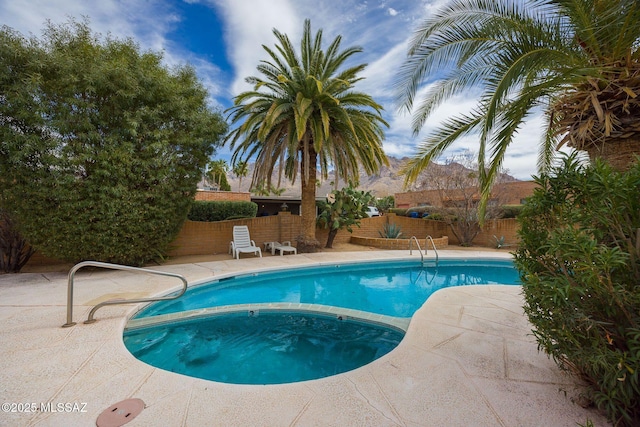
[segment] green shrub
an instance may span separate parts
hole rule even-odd
[[[395,200],[394,196],[388,196],[377,199],[375,199],[374,205],[378,208],[380,212],[386,213],[391,211],[395,205]]]
[[[0,28],[0,186],[0,203],[17,222],[20,234],[41,253],[49,257],[72,262],[92,260],[139,265],[164,253],[182,228],[206,163],[228,129],[221,114],[208,108],[209,95],[191,66],[165,67],[161,54],[142,50],[131,39],[119,40],[94,34],[86,23],[70,22],[62,25],[47,24],[42,39],[25,38],[7,27]]]
[[[523,207],[523,205],[503,205],[501,208],[502,212],[501,213],[501,217],[504,218],[517,218],[522,211]]]
[[[359,227],[361,219],[368,217],[367,212],[367,207],[372,202],[373,197],[370,193],[357,190],[350,185],[339,190],[333,190],[327,201],[318,203],[319,213],[317,220],[317,225],[321,227],[329,229],[326,248],[331,248],[334,240],[339,230],[344,228],[351,233],[354,225]]]
[[[570,156],[550,174],[537,177],[536,181],[540,186],[528,200],[519,216],[521,245],[516,252],[516,265],[520,272],[525,298],[525,311],[534,327],[534,333],[540,348],[550,355],[558,365],[579,375],[590,387],[587,394],[615,425],[636,426],[640,425],[640,208],[640,163],[625,173],[617,172],[608,166],[598,162],[592,167],[581,167],[574,156]]]
[[[388,223],[383,225],[383,230],[379,232],[380,237],[388,239],[395,239],[400,238],[402,234],[400,226],[394,223]]]
[[[192,206],[187,218],[192,221],[197,221],[210,222],[231,219],[255,217],[257,215],[258,207],[256,203],[243,201],[195,201]]]
[[[389,211],[389,213],[393,213],[399,216],[406,216],[407,209],[401,208],[390,208]]]
[[[434,214],[430,214],[426,219],[437,221],[441,221],[445,220],[445,216],[443,214],[439,213],[432,213]]]

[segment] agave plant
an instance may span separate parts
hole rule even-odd
[[[498,249],[508,246],[505,242],[505,238],[504,236],[500,236],[499,238],[495,235],[493,235],[493,237],[495,241],[495,247]]]
[[[392,223],[387,223],[389,224],[384,224],[383,229],[384,230],[379,231],[379,233],[380,237],[390,239],[395,239],[400,238],[402,234],[400,226],[396,224]]]

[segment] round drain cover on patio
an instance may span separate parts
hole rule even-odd
[[[142,412],[145,406],[144,402],[140,399],[126,399],[111,406],[101,413],[98,417],[96,423],[96,427],[119,427],[129,422]]]

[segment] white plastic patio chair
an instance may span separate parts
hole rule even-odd
[[[233,226],[233,240],[231,243],[231,247],[233,254],[234,258],[240,259],[240,253],[252,253],[257,254],[262,258],[262,253],[260,248],[256,246],[254,241],[250,239],[249,231],[247,226]]]

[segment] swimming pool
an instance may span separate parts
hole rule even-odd
[[[235,312],[129,331],[125,335],[125,344],[137,358],[149,364],[166,370],[213,381],[237,384],[281,384],[320,378],[343,373],[367,364],[386,354],[397,346],[404,336],[404,331],[383,325],[346,318],[338,319],[325,313],[293,312],[275,310],[249,315],[245,312]]]
[[[220,278],[191,288],[179,299],[154,303],[136,314],[135,318],[146,317],[212,307],[243,304],[270,303],[292,303],[315,304],[340,307],[396,317],[411,317],[433,292],[447,287],[476,284],[519,284],[519,278],[510,260],[473,259],[469,260],[442,260],[436,265],[428,262],[423,266],[418,261],[393,261],[369,263],[337,264],[253,273]]]
[[[130,321],[124,335],[125,345],[134,356],[156,367],[200,378],[244,384],[272,384],[318,378],[346,371],[371,362],[385,354],[399,343],[411,317],[435,291],[446,287],[476,284],[518,284],[518,276],[510,260],[473,259],[469,260],[441,260],[437,265],[413,261],[337,264],[262,272],[224,277],[190,288],[181,299],[151,304],[139,312]],[[294,366],[294,359],[302,365],[320,353],[328,356],[311,364],[318,368],[308,373],[305,366]],[[249,377],[229,375],[231,365],[234,371],[253,372]],[[257,356],[253,349],[264,348],[271,348]],[[272,371],[286,375],[273,378]],[[289,371],[305,372],[290,376]],[[319,368],[332,363],[332,368]],[[277,368],[286,365],[289,369]],[[300,342],[302,350],[296,347]]]

